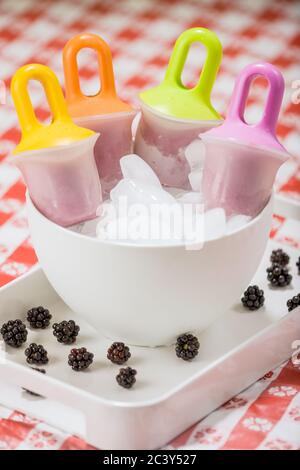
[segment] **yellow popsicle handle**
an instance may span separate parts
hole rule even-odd
[[[210,97],[212,89],[222,57],[222,46],[218,38],[215,33],[205,28],[198,27],[187,30],[180,35],[176,42],[168,65],[163,83],[168,86],[183,87],[181,76],[191,44],[195,42],[201,42],[206,48],[207,54],[198,82],[189,92],[194,93],[200,97],[204,101],[210,101]]]
[[[37,119],[28,91],[28,82],[31,80],[36,80],[40,82],[44,89],[52,115],[52,122],[49,126],[58,121],[66,123],[72,122],[68,112],[64,97],[58,80],[54,72],[47,66],[39,64],[28,64],[19,69],[14,76],[11,83],[11,92],[12,96],[18,116],[22,132],[24,138],[42,127],[46,127]]]

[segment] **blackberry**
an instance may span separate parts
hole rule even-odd
[[[42,396],[30,390],[23,388],[24,391],[29,394],[35,397],[38,397],[43,398]],[[43,374],[47,373],[46,372],[45,369],[41,369],[36,367],[31,367],[31,369],[39,372]]]
[[[290,258],[288,254],[286,253],[281,249],[276,249],[278,250],[273,250],[270,257],[271,264],[278,264],[284,267],[288,265]]]
[[[263,306],[265,300],[264,295],[264,291],[260,289],[257,285],[253,285],[255,286],[249,286],[245,292],[244,291],[244,295],[241,299],[242,304],[247,308],[250,310],[256,310]]]
[[[287,301],[288,312],[289,311],[291,311],[296,308],[300,306],[300,293],[298,293],[298,294]]]
[[[82,347],[83,348],[76,349],[72,349],[68,357],[68,363],[72,368],[73,370],[78,371],[79,371],[83,370],[87,368],[92,364],[94,355],[92,353],[88,352],[86,348]]]
[[[107,352],[107,358],[113,363],[120,365],[124,364],[131,356],[131,354],[128,347],[122,342],[114,342],[109,348]]]
[[[27,320],[32,328],[38,329],[39,328],[44,329],[49,326],[52,316],[49,311],[49,310],[41,306],[34,308],[28,310],[27,315]]]
[[[67,344],[71,344],[75,342],[77,337],[80,330],[80,327],[72,320],[68,320],[70,321],[61,321],[63,322],[53,324],[52,329],[53,327],[53,335],[58,339],[56,340],[60,343]]]
[[[278,264],[273,264],[271,267],[267,268],[267,279],[268,279],[272,286],[279,287],[284,287],[290,284],[292,279],[292,275],[290,274],[289,273],[287,268],[282,266]]]
[[[296,263],[296,265],[298,269],[298,273],[300,276],[300,257],[299,257]]]
[[[192,335],[192,334],[187,333],[180,335],[177,339],[175,348],[176,356],[186,361],[191,360],[197,356],[199,349],[200,345],[197,337]]]
[[[49,359],[48,358],[48,354],[47,352],[42,345],[38,345],[35,343],[31,343],[25,351],[26,361],[30,364],[37,364],[35,365],[47,364]]]
[[[121,368],[116,378],[117,383],[121,386],[128,389],[132,387],[136,381],[136,377],[134,376],[138,373],[137,372],[136,370],[130,367],[125,367],[127,368]]]
[[[21,320],[17,319],[18,320],[11,320],[3,324],[0,331],[1,334],[5,343],[13,347],[17,348],[21,346],[27,339],[28,332],[25,324]]]

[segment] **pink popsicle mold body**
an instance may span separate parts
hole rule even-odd
[[[122,178],[119,160],[125,155],[132,153],[133,148],[132,127],[132,122],[136,114],[136,110],[132,112],[106,114],[108,115],[91,116],[83,118],[77,118],[73,121],[78,125],[90,129],[96,132],[100,135],[95,145],[94,154],[96,165],[101,182],[102,194],[104,198],[108,197],[111,190]]]
[[[222,125],[205,133],[200,135],[205,145],[205,157],[202,186],[204,197],[207,207],[223,207],[228,215],[239,213],[254,216],[265,206],[271,194],[273,184],[279,167],[289,158],[289,154],[276,138],[276,127],[284,90],[284,81],[282,75],[277,68],[267,63],[257,63],[245,67],[237,78],[226,119]],[[258,76],[263,76],[268,80],[269,86],[265,107],[260,121],[256,124],[248,124],[244,118],[245,107],[251,83]]]
[[[93,148],[99,135],[95,135],[69,145],[49,148],[21,153],[10,157],[10,161],[18,166],[28,187],[31,198],[38,209],[49,219],[62,226],[69,226],[95,217],[102,203],[101,186],[93,154]]]
[[[146,161],[156,173],[163,185],[167,186],[190,190],[191,188],[188,176],[191,171],[189,163],[185,155],[185,151],[188,145],[196,139],[198,139],[199,134],[219,124],[219,121],[207,121],[181,120],[160,114],[141,102],[142,116],[137,130],[134,147],[134,152]]]

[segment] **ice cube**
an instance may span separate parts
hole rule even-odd
[[[226,224],[226,234],[229,234],[241,228],[248,223],[251,219],[251,217],[243,214],[240,214],[230,217]]]
[[[161,187],[161,184],[158,177],[149,165],[142,159],[138,155],[133,154],[124,156],[120,160],[120,164],[122,172],[124,179],[132,180],[138,182],[156,186]]]
[[[164,204],[176,204],[176,201],[174,197],[166,191],[160,187],[137,182],[132,180],[122,179],[113,189],[110,194],[111,201],[113,202],[115,206],[118,206],[120,202],[120,197],[126,198],[127,207],[133,204],[142,204],[147,205],[155,203]]]
[[[205,147],[203,143],[200,139],[196,139],[187,146],[185,152],[186,160],[187,158],[191,170],[188,176],[190,184],[193,190],[194,191],[199,192],[201,189],[202,175],[204,163],[205,151]]]
[[[195,191],[190,191],[192,192],[186,192],[177,197],[177,201],[183,204],[201,204],[202,202],[202,197],[200,193]]]
[[[188,178],[193,191],[198,192],[202,191],[201,190],[202,178],[203,171],[202,169],[198,171],[194,170],[189,173]]]
[[[221,208],[217,208],[206,211],[204,215],[204,225],[205,241],[216,239],[221,237],[225,234],[226,228],[226,218],[225,211]]]
[[[195,169],[197,171],[203,168],[204,163],[205,151],[205,147],[203,143],[200,139],[196,139],[187,146],[185,150],[185,156],[188,161],[192,173]]]

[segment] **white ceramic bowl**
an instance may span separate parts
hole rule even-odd
[[[241,229],[225,237],[206,242],[201,250],[186,250],[185,246],[150,246],[117,244],[107,241],[102,241],[79,234],[55,224],[42,215],[34,206],[27,194],[29,222],[33,243],[42,267],[51,284],[67,305],[105,335],[114,340],[122,340],[130,344],[145,346],[153,346],[169,344],[175,340],[176,336],[184,332],[199,332],[205,328],[232,305],[239,301],[242,291],[246,288],[258,267],[267,243],[271,222],[273,204],[272,197],[264,210],[253,220]]]

